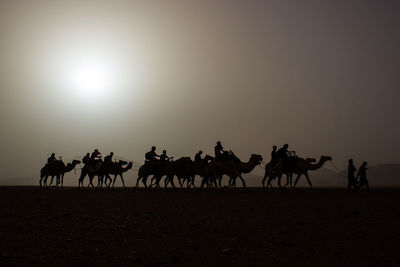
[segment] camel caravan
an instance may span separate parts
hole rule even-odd
[[[146,188],[161,188],[163,179],[165,187],[176,187],[174,180],[175,176],[180,187],[195,188],[195,176],[201,177],[200,188],[215,188],[236,188],[238,179],[245,189],[246,183],[242,175],[251,172],[263,162],[263,157],[253,153],[247,162],[243,162],[231,151],[224,151],[221,142],[217,142],[215,149],[215,157],[207,155],[202,159],[202,151],[197,152],[193,161],[190,157],[182,157],[176,160],[167,156],[165,149],[161,155],[157,155],[155,145],[145,155],[145,163],[139,168],[135,187],[142,185]],[[271,154],[271,160],[265,166],[265,174],[261,185],[266,189],[270,188],[276,179],[279,188],[289,187],[295,188],[301,176],[305,176],[310,187],[312,188],[312,184],[309,178],[308,171],[316,170],[322,167],[324,163],[332,159],[328,156],[321,156],[318,162],[312,158],[303,158],[296,156],[295,151],[288,151],[288,144],[278,150],[275,145]],[[112,160],[113,154],[112,152],[102,160],[100,152],[96,149],[90,156],[89,152],[82,160],[83,165],[77,186],[81,188],[86,177],[88,177],[88,187],[107,188],[114,187],[119,176],[125,189],[123,174],[132,168],[132,162]],[[55,177],[55,187],[63,187],[63,178],[65,173],[73,170],[81,161],[75,160],[65,165],[61,159],[57,160],[53,152],[46,165],[41,169],[40,182],[40,187],[51,187]],[[222,186],[223,175],[229,177],[228,186]],[[281,181],[284,174],[287,182],[282,186]],[[292,180],[293,175],[297,176],[293,184]],[[97,177],[97,187],[93,184]],[[48,177],[52,178],[48,184]]]

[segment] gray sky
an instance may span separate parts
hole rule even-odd
[[[124,158],[141,162],[152,144],[176,157],[187,155],[192,156],[200,149],[211,154],[217,139],[246,161],[252,153],[262,154],[268,160],[272,145],[288,143],[301,156],[331,155],[338,166],[344,167],[347,159],[352,156],[356,161],[366,160],[372,163],[399,163],[400,133],[399,115],[400,83],[400,1],[115,1],[38,1],[4,1],[0,1],[0,75],[1,171],[3,177],[36,176],[51,152],[62,155],[66,162],[98,147],[104,154],[112,151]]]

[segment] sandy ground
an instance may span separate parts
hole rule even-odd
[[[288,266],[298,265],[313,266],[375,266],[400,265],[400,189],[376,189],[371,195],[361,191],[358,195],[349,194],[337,189],[304,189],[293,192],[264,192],[259,189],[252,189],[231,191],[167,190],[150,191],[142,190],[82,190],[67,188],[62,191],[52,190],[43,190],[33,187],[0,187],[1,209],[0,232],[0,266],[54,265],[65,266],[88,265],[141,265],[146,266],[193,265],[228,266],[232,265],[249,266],[279,265]]]

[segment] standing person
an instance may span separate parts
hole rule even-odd
[[[369,184],[367,179],[366,170],[368,169],[367,167],[367,163],[365,160],[360,167],[357,176],[358,179],[359,177],[359,183],[357,187],[356,186],[355,191],[358,191],[359,188],[365,185],[367,189],[368,192],[370,192],[370,189]]]
[[[356,169],[353,163],[353,159],[349,159],[348,164],[348,183],[346,191],[347,192],[351,191],[353,188],[353,190],[356,189],[357,185],[357,181],[355,175]]]

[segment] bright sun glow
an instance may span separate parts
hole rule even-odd
[[[106,97],[109,92],[110,94],[111,88],[114,84],[115,76],[112,69],[104,62],[96,60],[86,60],[78,63],[71,71],[71,84],[78,92],[82,96],[89,99],[93,98],[94,99],[102,98]]]

